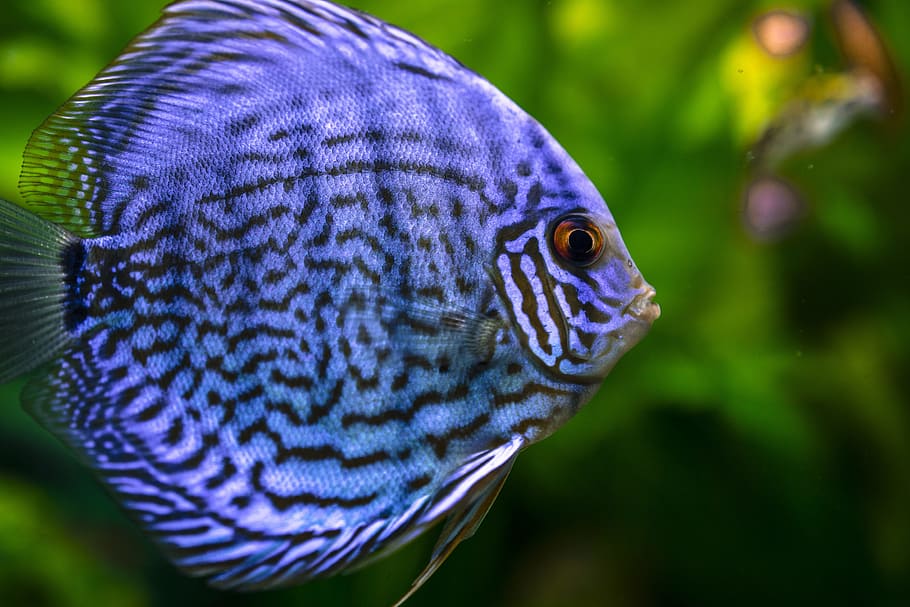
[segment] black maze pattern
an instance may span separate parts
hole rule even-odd
[[[117,402],[88,416],[80,405],[71,412],[80,431],[77,449],[86,452],[142,524],[160,537],[178,564],[193,572],[223,571],[215,582],[227,586],[268,585],[333,571],[387,543],[370,523],[381,521],[403,534],[420,518],[400,519],[416,501],[431,497],[465,454],[494,447],[515,434],[535,438],[549,432],[574,409],[575,390],[531,380],[518,351],[504,342],[483,347],[511,352],[506,362],[476,356],[479,326],[501,327],[499,340],[512,340],[483,263],[490,240],[469,208],[495,213],[487,185],[433,166],[411,170],[384,167],[350,173],[330,169],[292,182],[259,180],[194,201],[180,225],[155,218],[168,207],[152,205],[132,217],[142,231],[124,232],[120,238],[89,243],[76,295],[89,306],[84,328],[92,338],[92,350],[68,362],[91,367]],[[338,547],[335,536],[285,526],[302,517],[318,529],[341,516],[349,527],[364,530]],[[86,446],[113,432],[108,451],[131,462],[114,468]],[[255,573],[265,550],[271,573]],[[79,387],[67,383],[58,393],[72,393]]]

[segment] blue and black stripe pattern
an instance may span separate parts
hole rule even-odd
[[[28,209],[68,230],[61,253],[63,320],[50,373],[28,387],[24,399],[36,416],[87,462],[179,567],[223,587],[259,588],[330,575],[399,546],[443,518],[450,520],[419,586],[484,517],[521,448],[552,433],[589,398],[618,358],[642,337],[658,313],[603,201],[587,178],[543,128],[479,76],[415,37],[366,15],[317,0],[184,0],[168,7],[163,16],[35,133],[26,153],[21,185]],[[553,228],[570,213],[605,246],[582,268],[553,243]],[[566,242],[591,250],[595,241],[580,232]]]

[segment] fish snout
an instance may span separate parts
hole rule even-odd
[[[640,291],[630,302],[622,312],[631,316],[637,320],[650,324],[660,316],[661,312],[660,305],[656,303],[652,300],[656,295],[656,289],[645,283]]]

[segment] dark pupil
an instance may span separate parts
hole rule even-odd
[[[586,230],[580,229],[574,229],[569,235],[568,241],[570,252],[576,255],[583,256],[589,254],[592,250],[594,246],[594,242],[592,237]]]

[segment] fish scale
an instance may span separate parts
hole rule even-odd
[[[27,284],[11,278],[18,259],[0,252],[0,329],[29,355],[0,366],[0,379],[48,361],[45,374],[29,383],[22,400],[33,414],[92,468],[177,565],[221,587],[260,589],[338,573],[387,553],[445,518],[438,546],[406,599],[481,522],[522,448],[552,433],[586,402],[618,359],[642,337],[658,313],[602,199],[578,167],[541,126],[480,77],[408,33],[332,3],[283,0],[184,0],[168,7],[163,17],[34,133],[24,160],[21,188],[29,209],[62,229],[3,202],[0,225],[19,248],[51,269]],[[18,339],[10,293],[50,293],[50,313],[33,315],[33,326],[54,339]]]

